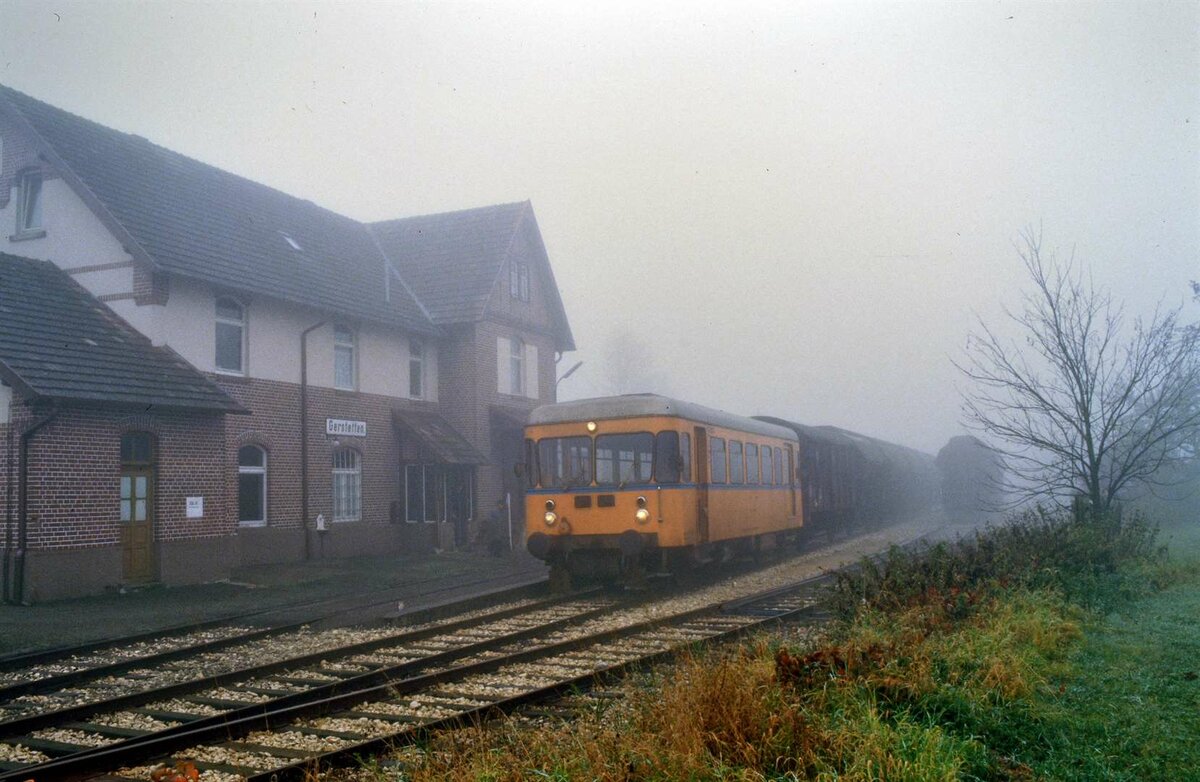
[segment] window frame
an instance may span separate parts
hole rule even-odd
[[[343,446],[334,450],[331,456],[332,468],[331,502],[332,506],[331,516],[334,523],[355,522],[362,520],[362,455],[355,447]],[[351,516],[346,514],[345,499],[350,496],[344,490],[339,493],[339,483],[349,480],[354,491]],[[353,455],[353,467],[339,466],[339,456]]]
[[[527,263],[515,260],[510,262],[509,272],[510,298],[525,302],[530,301],[530,280],[529,267]]]
[[[232,296],[224,295],[214,297],[214,372],[225,375],[244,377],[247,375],[248,355],[248,307],[244,302]],[[239,328],[239,361],[240,367],[236,369],[221,366],[219,362],[220,353],[219,348],[219,332],[222,325]],[[241,314],[237,320],[220,313],[221,302],[229,303],[237,306]]]
[[[728,485],[729,471],[727,457],[727,438],[709,436],[709,484]],[[720,479],[717,478],[717,469],[720,465]],[[717,459],[718,453],[721,458]]]
[[[424,363],[425,349],[424,344],[420,339],[410,338],[409,343],[409,397],[415,399],[425,399]],[[414,368],[415,372],[415,385],[414,382]]]
[[[509,339],[510,350],[509,365],[510,395],[526,396],[527,392],[525,375],[526,357],[525,342],[520,336],[514,336]]]
[[[335,389],[346,391],[356,391],[358,387],[358,366],[357,331],[341,322],[333,325],[333,351],[334,355],[333,370],[333,385]],[[338,359],[339,353],[343,354],[348,351],[350,363],[350,385],[339,385],[338,368]],[[344,335],[348,335],[348,340],[340,339]]]
[[[238,527],[258,528],[268,526],[269,515],[268,466],[269,455],[266,448],[254,443],[248,443],[239,447],[238,454],[239,499],[238,504]],[[262,519],[247,520],[242,518],[241,495],[241,479],[242,475],[261,475],[261,497]],[[248,448],[253,448],[262,454],[262,466],[242,465],[242,451]]]
[[[593,485],[599,488],[614,489],[631,485],[645,485],[653,482],[656,453],[657,437],[655,433],[648,431],[631,431],[627,432],[606,432],[592,437],[592,465]],[[629,481],[620,481],[620,470],[621,466],[620,451],[614,449],[614,456],[611,460],[614,470],[613,481],[600,481],[600,445],[602,439],[618,437],[640,437],[642,436],[649,438],[650,447],[648,453],[649,477],[643,480],[635,471],[643,464],[638,458],[638,454],[644,452],[635,450],[632,463],[635,474]]]
[[[31,239],[45,236],[44,213],[44,176],[40,170],[32,169],[20,172],[17,176],[18,189],[13,239]],[[30,186],[36,182],[36,189]]]
[[[744,443],[744,467],[745,483],[749,485],[759,485],[761,473],[760,468],[761,467],[758,443],[749,442]],[[753,457],[750,456],[753,449]]]

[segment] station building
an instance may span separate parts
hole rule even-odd
[[[520,535],[522,428],[532,407],[555,399],[555,362],[575,344],[531,204],[523,202],[366,224],[0,87],[0,488],[4,600],[30,602],[146,582],[185,583],[219,579],[243,565],[466,546],[483,534],[507,536],[509,510]]]

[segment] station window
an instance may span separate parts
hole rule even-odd
[[[411,523],[424,522],[432,523],[445,519],[445,478],[444,471],[436,465],[408,464],[405,468],[406,521]]]
[[[43,180],[41,174],[37,172],[26,172],[19,177],[18,190],[16,237],[32,238],[37,234],[41,234],[43,228],[42,219],[42,200]]]
[[[356,358],[355,335],[353,330],[343,325],[334,325],[334,387],[343,390],[354,390],[356,386],[355,382],[356,372]]]
[[[736,484],[740,484],[744,482],[743,460],[743,448],[741,442],[730,440],[729,445],[730,479],[730,483]]]
[[[529,301],[530,296],[529,291],[529,268],[527,264],[514,261],[510,265],[510,296],[521,301]]]
[[[726,441],[722,438],[714,438],[710,438],[710,465],[711,483],[727,483],[726,445]]]
[[[762,449],[762,483],[767,484],[771,484],[775,482],[774,477],[772,455],[772,448],[765,446]]]
[[[267,518],[267,455],[264,449],[253,445],[246,445],[239,448],[238,461],[239,495],[239,524],[243,526],[265,526]]]
[[[216,302],[215,347],[215,367],[218,372],[241,375],[245,373],[246,327],[245,321],[246,309],[240,302],[229,297],[218,297]]]
[[[745,447],[746,475],[746,482],[750,484],[757,484],[759,481],[759,450],[757,445],[752,443],[747,443]]]
[[[361,463],[359,453],[351,448],[340,448],[333,452],[333,518],[334,522],[349,521],[357,521],[361,519]]]
[[[514,337],[510,342],[509,373],[510,393],[522,396],[525,392],[525,342],[519,338]]]
[[[409,343],[409,394],[411,398],[419,399],[424,397],[423,388],[423,369],[424,353],[423,342],[412,338]]]

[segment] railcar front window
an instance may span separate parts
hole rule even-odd
[[[664,431],[657,434],[655,461],[655,480],[659,483],[680,483],[683,463],[680,453],[680,434],[673,431]]]
[[[596,437],[596,481],[599,486],[623,486],[630,483],[642,483],[649,482],[652,474],[654,437],[649,433],[603,435]]]
[[[773,480],[774,474],[772,456],[772,448],[764,446],[762,449],[762,482],[765,484],[772,484],[776,482]]]
[[[538,442],[538,465],[541,484],[543,488],[567,488],[591,484],[592,467],[591,440],[587,437],[569,437],[567,438],[546,438]]]
[[[680,450],[682,466],[681,469],[681,481],[686,482],[691,481],[691,435],[683,432],[680,436]]]
[[[730,440],[729,445],[730,479],[730,483],[739,484],[744,483],[742,442]]]

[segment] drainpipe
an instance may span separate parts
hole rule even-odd
[[[14,519],[12,500],[14,480],[13,428],[11,420],[6,430],[6,441],[5,446],[6,466],[5,527],[3,572],[3,603],[10,603],[11,594],[10,577],[12,562],[13,524]]]
[[[300,438],[301,460],[301,492],[302,520],[301,529],[304,541],[304,560],[311,560],[311,547],[307,528],[309,512],[308,467],[307,365],[307,340],[310,333],[328,322],[323,320],[302,331],[300,339],[300,366],[301,376],[300,399]]]
[[[22,431],[20,438],[18,508],[17,544],[13,574],[13,586],[10,597],[10,602],[19,603],[23,601],[27,538],[28,504],[29,446],[36,432],[54,420],[58,415],[58,411],[53,409],[40,419],[31,424]]]

